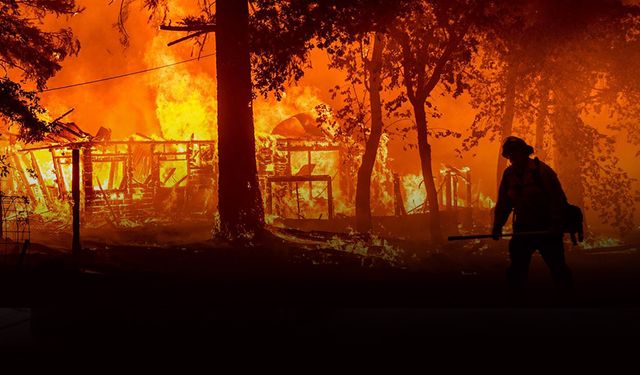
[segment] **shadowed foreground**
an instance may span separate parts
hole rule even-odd
[[[347,344],[362,345],[417,342],[424,346],[461,338],[476,341],[508,336],[544,341],[553,336],[582,340],[602,336],[636,336],[640,331],[640,280],[634,272],[640,264],[640,256],[634,248],[618,250],[571,250],[567,257],[576,277],[576,290],[570,294],[555,293],[547,271],[539,256],[533,259],[528,296],[510,296],[503,280],[506,261],[505,243],[501,242],[481,252],[454,247],[417,258],[403,268],[391,266],[383,260],[330,250],[306,250],[275,243],[271,246],[246,250],[204,243],[168,248],[136,246],[110,248],[96,244],[90,251],[74,260],[68,255],[36,246],[21,269],[6,266],[1,278],[3,307],[30,307],[13,311],[5,327],[0,346],[44,351],[93,350],[97,347],[137,350],[176,347],[181,349],[219,347],[235,344],[296,346],[301,345]]]

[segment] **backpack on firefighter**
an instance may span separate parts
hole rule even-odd
[[[565,200],[563,210],[563,233],[569,233],[572,241],[573,245],[577,245],[578,242],[582,242],[584,238],[584,231],[583,227],[584,217],[581,208],[575,205],[570,204],[569,202]],[[536,157],[535,159],[536,167],[534,175],[534,179],[543,192],[547,193],[547,192],[542,183],[540,173],[540,160]]]

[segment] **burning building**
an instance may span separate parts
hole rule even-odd
[[[182,221],[213,221],[217,208],[217,153],[215,140],[183,139],[167,139],[135,133],[123,140],[113,140],[110,128],[101,127],[95,135],[91,135],[72,122],[60,123],[59,130],[38,144],[22,144],[9,132],[2,141],[3,154],[7,155],[10,166],[7,176],[2,179],[2,190],[5,195],[21,195],[27,197],[29,208],[43,225],[53,221],[70,221],[69,208],[73,193],[72,173],[73,167],[72,150],[79,150],[79,194],[83,225],[103,225],[107,223],[113,227],[136,226],[155,221],[173,222],[178,214]],[[275,225],[342,231],[349,227],[354,214],[355,176],[360,160],[309,112],[302,112],[286,118],[272,126],[270,133],[257,134],[257,162],[259,179],[268,222]],[[426,215],[424,188],[418,176],[399,176],[391,171],[384,141],[378,156],[372,186],[373,210],[376,217],[389,217],[411,215]],[[442,168],[439,198],[446,211],[455,211],[459,208],[470,207],[473,200],[470,170],[447,167]],[[465,214],[465,223],[470,223],[472,213],[469,209]]]

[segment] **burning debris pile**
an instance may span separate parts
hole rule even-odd
[[[86,132],[72,122],[60,123],[59,131],[37,144],[22,145],[13,134],[6,132],[1,145],[10,165],[1,187],[4,194],[25,196],[36,225],[60,228],[68,227],[71,222],[70,214],[74,187],[72,179],[73,162],[72,151],[79,150],[79,180],[77,186],[81,209],[83,226],[122,228],[139,226],[151,223],[175,223],[177,217],[183,223],[194,222],[213,223],[217,208],[217,158],[216,141],[196,139],[193,134],[185,139],[167,139],[135,133],[124,140],[113,140],[110,128],[101,127],[94,136]],[[274,226],[345,232],[352,229],[357,169],[361,160],[319,123],[312,113],[301,112],[277,123],[270,131],[256,134],[258,175],[268,223]],[[374,215],[379,218],[405,216],[428,216],[422,179],[413,175],[400,176],[392,172],[387,155],[386,142],[382,143],[373,177],[372,192]],[[439,197],[442,205],[458,223],[458,211],[463,212],[465,226],[472,224],[471,206],[486,207],[482,194],[473,195],[469,168],[442,167]],[[393,226],[391,220],[381,221],[380,227]]]
[[[72,170],[72,150],[79,149],[81,157],[79,161],[80,175],[79,188],[81,195],[81,205],[85,223],[89,224],[106,221],[117,226],[143,222],[156,218],[169,218],[176,213],[175,209],[180,208],[187,214],[212,216],[216,205],[211,189],[215,180],[215,141],[182,140],[174,141],[155,139],[136,134],[124,141],[111,140],[109,129],[101,128],[94,137],[72,124],[62,124],[60,133],[48,137],[42,144],[24,146],[12,137],[4,140],[4,151],[10,158],[11,167],[8,176],[2,180],[2,191],[17,194],[25,194],[29,200],[31,210],[45,221],[65,218],[69,211],[65,204],[70,202],[73,191]]]

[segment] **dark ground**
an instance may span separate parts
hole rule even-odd
[[[0,282],[2,293],[0,315],[0,348],[40,352],[93,351],[98,348],[135,350],[180,349],[230,347],[292,348],[399,345],[469,345],[487,348],[487,342],[568,342],[604,344],[638,339],[640,332],[640,254],[635,246],[594,250],[569,249],[566,254],[577,284],[571,294],[555,291],[541,258],[534,256],[527,295],[511,295],[505,286],[504,271],[507,264],[506,241],[488,241],[469,248],[456,243],[436,252],[428,252],[415,243],[403,267],[393,266],[383,259],[330,250],[308,250],[277,241],[255,249],[238,249],[209,242],[163,247],[147,245],[109,246],[96,242],[84,242],[85,252],[75,259],[65,252],[34,244],[21,269],[15,268],[16,258],[4,256]]]

